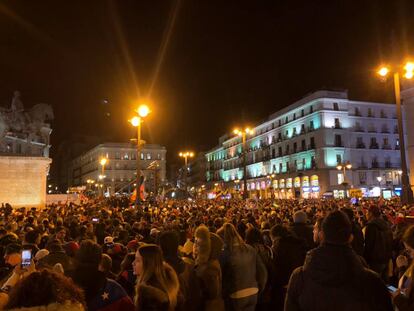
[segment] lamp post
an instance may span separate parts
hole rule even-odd
[[[267,175],[267,177],[269,180],[270,184],[269,188],[271,192],[271,196],[272,198],[273,190],[273,180],[275,176],[275,174],[270,174],[272,175]],[[267,194],[267,186],[266,189],[266,199],[268,195]]]
[[[98,176],[102,183],[103,184],[104,184],[105,174],[104,175],[105,171],[105,165],[107,164],[108,160],[107,158],[103,157],[102,157],[99,162],[101,166],[101,174]],[[104,191],[102,188],[102,196],[104,195]]]
[[[378,186],[380,190],[380,195],[379,195],[381,198],[381,193],[382,193],[381,189],[381,185],[382,177],[381,176],[377,176],[376,178],[378,182]]]
[[[346,175],[346,171],[347,169],[350,170],[352,169],[352,164],[348,161],[345,163],[339,163],[336,168],[340,171],[343,171],[343,180],[342,184],[344,187],[344,197],[347,198],[347,186],[348,184]]]
[[[402,174],[401,173],[402,185],[402,197],[401,201],[403,204],[407,204],[413,203],[413,193],[410,184],[407,167],[405,150],[405,146],[402,115],[401,106],[400,79],[400,74],[399,69],[397,66],[393,73],[394,83],[394,88],[396,105],[396,109],[398,121],[399,142]],[[414,63],[410,62],[407,62],[404,67],[405,72],[403,76],[407,79],[413,78],[414,74]],[[390,68],[386,66],[382,66],[377,72],[381,77],[386,78],[390,72]]]
[[[236,129],[232,132],[242,138],[242,145],[243,165],[243,199],[247,199],[248,198],[247,185],[247,165],[246,156],[247,152],[246,141],[246,136],[249,134],[253,134],[253,131],[249,128],[248,127],[243,130]]]
[[[180,157],[184,158],[185,166],[184,181],[186,191],[187,189],[187,183],[188,165],[188,158],[190,158],[194,157],[194,153],[189,151],[183,151],[185,152],[180,152],[179,155]]]
[[[129,122],[135,127],[137,127],[137,151],[136,162],[137,160],[136,167],[136,191],[135,206],[138,207],[140,202],[140,185],[139,181],[140,175],[140,164],[141,142],[141,125],[143,121],[144,118],[149,115],[150,111],[149,107],[146,105],[140,105],[136,111],[135,111],[138,115],[139,116],[134,116]]]

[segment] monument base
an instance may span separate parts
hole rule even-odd
[[[8,203],[14,208],[19,208],[23,207],[30,208],[34,207],[39,208],[44,208],[46,203],[46,191],[47,176],[50,164],[53,161],[49,158],[39,157],[9,156],[0,156],[0,203]]]

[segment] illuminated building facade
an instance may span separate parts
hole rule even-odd
[[[136,157],[137,153],[136,146],[128,143],[105,143],[96,146],[73,160],[71,166],[69,173],[69,185],[74,186],[85,186],[90,188],[102,186],[105,191],[112,194],[118,192],[133,192],[136,179],[136,166],[137,162]],[[145,177],[145,191],[148,193],[152,192],[165,182],[166,174],[166,148],[162,146],[154,144],[145,144],[142,148],[140,158],[141,159],[140,166],[142,172]],[[100,161],[103,158],[108,159],[103,170]]]
[[[348,99],[347,92],[318,91],[269,116],[268,120],[253,128],[254,134],[246,140],[247,188],[250,196],[285,198],[316,198],[324,195],[328,196],[343,197],[346,190],[357,189],[364,196],[377,196],[381,194],[398,193],[401,183],[400,158],[396,110],[394,105],[383,103],[356,101]],[[225,135],[219,139],[219,146],[206,153],[207,166],[206,173],[206,180],[211,185],[243,191],[243,149],[240,137]],[[353,167],[345,171],[336,169],[340,163],[350,163]]]

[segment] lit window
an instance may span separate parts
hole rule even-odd
[[[147,153],[147,160],[151,160],[151,154],[149,153]]]
[[[338,183],[339,185],[343,183],[344,181],[344,177],[343,173],[338,173],[337,177],[338,181]]]

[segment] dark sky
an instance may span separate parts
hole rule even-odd
[[[390,86],[379,82],[372,72],[379,63],[391,57],[391,42],[393,37],[400,55],[411,55],[414,30],[413,1],[333,1],[291,1],[275,0],[269,1],[181,0],[176,20],[159,74],[151,96],[153,113],[147,120],[144,135],[147,141],[167,146],[170,160],[177,161],[175,155],[180,148],[190,148],[196,151],[213,147],[220,136],[241,122],[253,124],[314,90],[325,88],[348,89],[351,99],[386,100],[390,95]],[[81,134],[108,137],[112,140],[127,141],[134,133],[127,121],[138,98],[148,93],[163,36],[176,1],[168,0],[140,1],[136,0],[26,1],[0,1],[0,105],[9,105],[14,90],[21,90],[26,108],[40,101],[51,104],[55,112],[52,153],[61,141]],[[102,104],[102,99],[108,99],[109,105]]]

